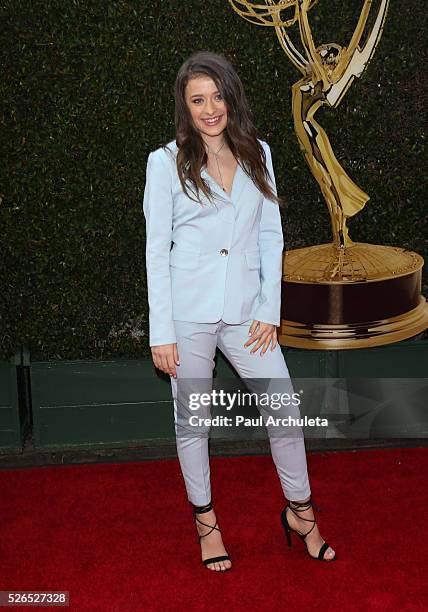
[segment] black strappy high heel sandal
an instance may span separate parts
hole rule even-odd
[[[205,534],[201,535],[198,534],[199,542],[200,543],[201,538],[207,536],[215,529],[219,531],[218,525],[217,521],[214,526],[206,524],[199,520],[197,516],[198,514],[202,514],[208,512],[213,509],[212,502],[211,500],[207,505],[203,506],[196,506],[192,504],[193,508],[193,514],[197,522],[205,526],[210,528],[210,531]],[[231,560],[229,555],[222,555],[216,557],[208,558],[202,561],[205,566],[208,566],[209,564],[221,561]],[[224,572],[229,570],[232,568],[230,567],[223,570],[214,570],[217,571]]]
[[[317,507],[312,502],[311,497],[307,502],[298,502],[290,501],[288,505],[283,510],[281,514],[281,520],[287,540],[288,546],[292,546],[291,534],[292,530],[295,533],[304,541],[314,528],[316,524],[316,520],[307,519],[298,515],[299,512],[303,512],[307,510],[312,506]],[[312,526],[308,532],[304,534],[302,534],[296,530],[290,527],[287,517],[287,511],[288,507],[292,513],[293,512],[298,519],[312,523]],[[329,547],[328,543],[324,542],[319,551],[316,557],[310,554],[308,550],[307,551],[309,555],[312,559],[324,561],[332,561],[336,559],[337,555],[330,559],[326,559],[324,555]]]

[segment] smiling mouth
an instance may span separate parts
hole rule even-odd
[[[206,124],[211,126],[214,125],[218,124],[221,120],[222,116],[216,116],[218,117],[207,119],[202,119]]]

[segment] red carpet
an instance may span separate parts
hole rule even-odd
[[[428,609],[426,594],[426,563],[428,535],[426,474],[428,470],[427,448],[309,454],[308,458],[313,497],[322,510],[318,516],[321,533],[338,552],[338,560],[330,564],[313,561],[304,552],[304,544],[295,538],[292,550],[287,549],[279,517],[284,501],[271,456],[211,458],[213,499],[223,537],[235,567],[229,572],[218,575],[202,566],[196,532],[177,460],[49,467],[0,471],[0,590],[69,590],[71,603],[69,610],[109,612],[183,610],[205,611],[242,610],[276,611],[281,609],[343,611],[420,611]]]

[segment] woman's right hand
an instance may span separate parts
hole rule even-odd
[[[153,360],[155,367],[175,378],[176,378],[176,365],[179,365],[179,356],[176,342],[171,344],[168,344],[156,346],[152,346],[151,348]]]

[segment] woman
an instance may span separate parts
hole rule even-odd
[[[188,498],[193,508],[204,566],[214,571],[226,571],[233,566],[224,546],[212,504],[207,429],[189,433],[183,423],[189,405],[179,400],[177,381],[192,381],[193,388],[205,388],[211,381],[217,345],[243,379],[274,379],[283,383],[289,380],[289,373],[277,340],[280,311],[283,237],[270,149],[267,143],[257,138],[241,82],[230,63],[221,55],[203,51],[193,55],[180,67],[175,84],[175,115],[176,139],[151,153],[148,157],[143,207],[146,221],[146,259],[149,307],[150,345],[155,366],[170,375],[173,395],[177,450]],[[276,435],[268,429],[272,455],[288,505],[282,511],[281,518],[290,546],[290,534],[292,530],[305,540],[309,556],[328,561],[335,558],[335,553],[320,536],[312,508],[303,435],[300,429],[293,437]]]

